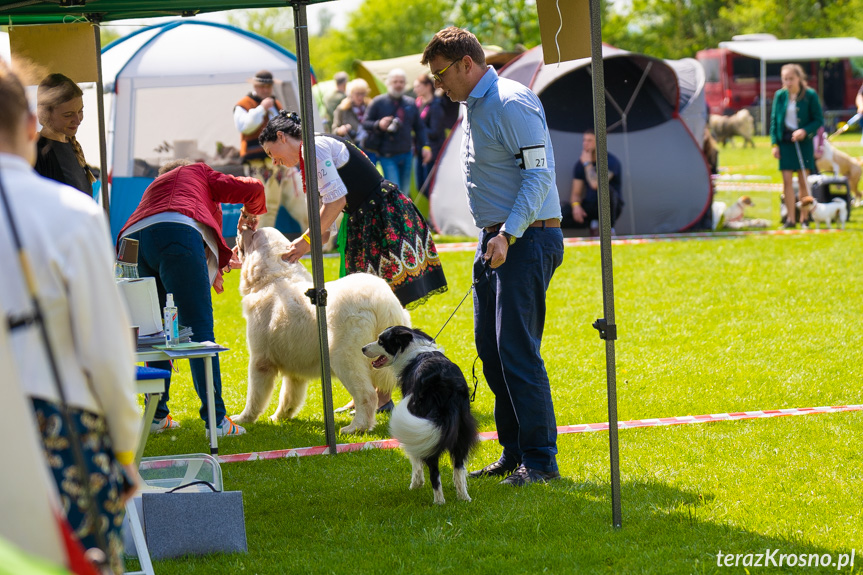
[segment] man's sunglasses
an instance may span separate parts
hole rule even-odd
[[[436,73],[432,72],[432,76],[434,80],[440,83],[442,82],[442,77],[452,66],[452,65],[461,60],[460,58],[453,61],[447,66],[443,69]]]

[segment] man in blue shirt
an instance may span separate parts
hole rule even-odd
[[[559,478],[556,460],[556,423],[548,378],[539,352],[546,313],[545,294],[553,274],[563,259],[563,240],[560,228],[561,210],[555,180],[553,151],[542,105],[535,94],[517,82],[498,77],[494,69],[486,65],[483,49],[474,34],[451,26],[437,33],[424,50],[422,63],[429,66],[436,83],[451,100],[464,104],[462,157],[469,204],[475,223],[481,230],[474,263],[474,278],[479,278],[474,294],[475,339],[485,378],[495,396],[495,421],[503,452],[499,460],[469,475],[473,477],[506,477],[502,483],[519,485]]]

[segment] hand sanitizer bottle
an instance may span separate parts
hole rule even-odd
[[[166,342],[166,347],[175,347],[179,342],[178,313],[177,309],[174,305],[173,294],[169,292],[166,296],[166,305],[163,310],[165,338]]]

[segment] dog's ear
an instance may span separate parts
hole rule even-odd
[[[238,254],[241,260],[244,260],[246,253],[249,248],[248,244],[251,237],[253,233],[247,226],[243,226],[239,232],[237,238]]]
[[[413,333],[406,328],[394,329],[390,336],[396,351],[400,353],[405,351],[414,339]]]

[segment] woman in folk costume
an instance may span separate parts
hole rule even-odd
[[[445,292],[447,283],[428,225],[413,204],[401,192],[395,184],[384,179],[363,152],[347,139],[328,134],[315,136],[318,188],[321,195],[321,228],[326,242],[340,212],[345,211],[347,221],[343,255],[345,273],[368,272],[385,279],[404,307],[412,309],[427,301],[432,295]],[[302,133],[299,115],[282,111],[279,116],[271,120],[260,136],[260,142],[275,164],[291,166],[300,163],[301,172],[305,172],[302,162]],[[287,261],[295,262],[311,250],[307,231],[296,240],[282,257]]]

